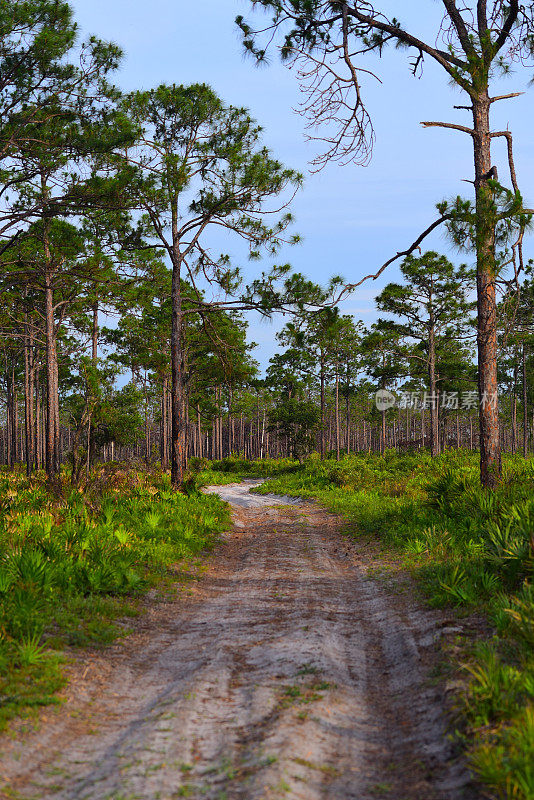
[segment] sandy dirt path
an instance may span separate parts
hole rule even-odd
[[[462,764],[454,759],[446,736],[442,691],[430,677],[439,657],[439,640],[458,631],[443,617],[412,600],[409,585],[376,577],[376,554],[342,536],[342,522],[314,505],[248,495],[249,484],[213,489],[234,504],[234,527],[216,550],[191,593],[163,603],[148,604],[147,613],[134,624],[134,634],[107,649],[76,658],[63,706],[43,714],[35,731],[19,729],[20,739],[4,737],[0,742],[1,797],[67,800],[166,800],[183,797],[203,799],[375,800],[381,797],[396,800],[454,800],[475,797]]]

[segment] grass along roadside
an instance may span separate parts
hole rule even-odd
[[[300,464],[297,460],[285,458],[277,459],[261,459],[249,461],[237,456],[231,456],[218,461],[210,461],[205,458],[194,458],[190,459],[188,467],[192,479],[198,487],[210,485],[227,485],[253,478],[271,478],[278,475],[295,472],[300,469]]]
[[[85,494],[68,489],[65,475],[64,499],[52,497],[39,477],[29,480],[20,473],[0,472],[0,730],[13,717],[41,705],[56,702],[56,693],[64,683],[62,664],[64,647],[81,647],[108,643],[124,632],[113,620],[138,614],[136,602],[151,586],[170,587],[185,574],[187,561],[213,545],[217,534],[229,525],[229,508],[214,495],[181,495],[171,491],[168,476],[116,469],[101,476],[101,489]]]
[[[492,495],[479,487],[477,457],[471,453],[452,451],[432,460],[428,454],[349,456],[338,462],[311,457],[300,468],[283,471],[254,491],[312,498],[348,519],[352,535],[376,538],[413,574],[428,601],[434,607],[455,607],[459,616],[476,610],[488,620],[488,633],[477,641],[465,641],[448,656],[451,670],[460,669],[466,681],[458,699],[459,719],[457,735],[462,740],[473,768],[493,797],[533,800],[534,796],[534,588],[532,583],[534,532],[534,460],[505,456],[503,485]]]

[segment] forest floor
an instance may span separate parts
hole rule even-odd
[[[62,705],[44,710],[36,720],[16,723],[0,741],[1,798],[54,798],[58,800],[169,800],[182,797],[214,799],[377,800],[457,800],[477,797],[461,759],[455,756],[447,734],[446,710],[450,689],[438,678],[445,650],[470,623],[425,607],[408,576],[391,566],[373,545],[344,536],[345,522],[314,504],[249,494],[250,482],[215,489],[233,505],[234,526],[186,590],[164,600],[147,597],[144,614],[128,624],[134,632],[107,648],[74,653]]]

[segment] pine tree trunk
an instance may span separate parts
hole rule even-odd
[[[97,365],[98,351],[99,323],[99,311],[98,300],[94,300],[92,307],[92,325],[91,348],[91,355],[93,366],[96,370]],[[94,458],[94,438],[92,435],[92,413],[90,413],[88,419],[87,444],[87,453],[86,472],[88,478]],[[93,406],[93,398],[88,396],[88,401],[91,407]]]
[[[348,386],[347,384],[346,406],[345,410],[346,430],[346,450],[347,456],[350,452],[350,402]]]
[[[13,417],[13,397],[12,376],[10,371],[8,368],[5,373],[6,389],[6,450],[7,452],[6,461],[9,467],[13,467],[15,463],[12,432],[13,430],[13,425],[12,421]]]
[[[490,99],[486,88],[473,100],[475,185],[476,203],[477,307],[477,332],[480,442],[480,472],[482,485],[491,488],[499,483],[502,472],[499,433],[499,416],[497,398],[497,329],[495,231],[491,208],[493,200],[491,190],[487,182],[491,166]]]
[[[439,432],[438,403],[436,373],[436,361],[435,334],[433,318],[433,312],[431,311],[431,316],[429,336],[429,355],[428,370],[430,398],[430,448],[432,457],[439,455]]]
[[[266,419],[266,412],[264,408],[262,421],[262,425],[260,443],[260,459],[264,459],[264,445],[265,441]]]
[[[11,370],[12,403],[12,415],[11,419],[12,423],[12,446],[14,462],[16,465],[20,460],[20,452],[18,432],[19,428],[18,423],[18,397],[15,372],[15,366],[13,362]]]
[[[336,359],[335,393],[335,427],[336,449],[336,458],[339,462],[340,458],[340,424],[339,401],[339,374],[338,363]]]
[[[35,381],[35,465],[37,470],[41,469],[43,461],[42,460],[42,429],[41,420],[42,418],[41,403],[40,368],[38,368],[36,372]]]
[[[201,421],[200,406],[197,402],[196,410],[197,416],[198,445],[198,451],[197,455],[201,458],[204,456],[203,450],[203,443]]]
[[[523,455],[526,459],[528,452],[528,409],[527,402],[528,398],[527,391],[527,382],[526,359],[526,350],[524,342],[522,348],[522,384],[523,406]]]
[[[321,349],[320,360],[320,408],[321,428],[320,451],[321,459],[325,459],[325,438],[326,434],[325,427],[325,367],[323,351]]]
[[[422,447],[425,448],[426,444],[426,432],[425,419],[425,415],[424,406],[421,410],[421,429],[422,443]]]
[[[161,416],[161,430],[160,453],[161,466],[163,471],[168,470],[168,426],[167,411],[168,401],[167,394],[168,392],[167,377],[165,376],[162,383]]]
[[[173,266],[171,303],[172,301],[171,354],[171,370],[172,374],[171,395],[171,482],[173,487],[178,490],[182,488],[184,479],[185,457],[185,446],[184,401],[185,387],[183,337],[183,329],[184,323],[182,305],[180,259],[176,258]]]
[[[45,330],[46,352],[46,413],[47,419],[45,445],[45,466],[48,477],[54,479],[59,471],[59,413],[58,380],[57,348],[54,315],[52,278],[51,271],[47,269],[45,275],[44,297],[45,305]]]
[[[99,309],[98,300],[95,300],[92,307],[92,362],[96,365],[98,354],[99,321]]]
[[[514,364],[513,382],[512,405],[511,411],[512,417],[512,452],[514,455],[517,451],[517,378],[517,374],[518,370],[517,365],[517,360]]]
[[[34,460],[34,388],[33,383],[34,379],[33,356],[33,343],[28,331],[28,323],[26,317],[25,328],[24,354],[25,370],[25,444],[26,473],[30,476],[33,468]]]
[[[228,441],[229,455],[233,454],[235,447],[234,434],[233,407],[233,399],[232,390],[230,386],[228,388]]]

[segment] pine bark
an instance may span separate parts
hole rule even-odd
[[[488,181],[491,166],[490,101],[488,92],[486,88],[473,100],[475,185],[476,203],[477,298],[477,329],[479,408],[481,484],[490,489],[498,484],[502,473],[499,428],[499,415],[497,399],[497,328],[495,230],[491,212],[492,194]]]
[[[526,353],[525,344],[523,342],[522,349],[522,384],[523,406],[523,456],[526,458],[528,454],[528,406],[527,402],[528,398],[527,389]]]
[[[430,444],[431,454],[433,457],[439,454],[439,429],[438,406],[436,370],[436,361],[435,332],[432,311],[431,313],[429,337],[429,363],[428,370],[430,398]]]
[[[173,265],[171,301],[172,305],[171,352],[171,482],[173,487],[178,490],[182,488],[184,480],[185,456],[185,432],[184,409],[185,378],[184,373],[183,332],[184,325],[181,289],[181,278],[180,261],[178,257]]]

